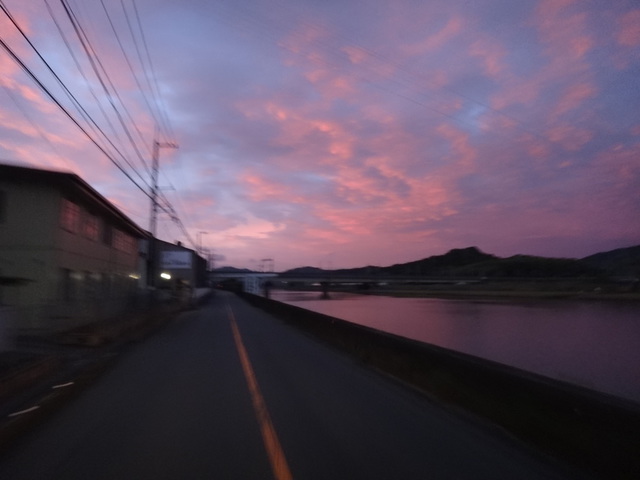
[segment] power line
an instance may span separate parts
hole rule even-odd
[[[114,35],[117,41],[124,58],[129,68],[149,111],[154,118],[157,125],[158,121],[157,115],[150,103],[131,62],[113,22],[113,21],[103,0],[100,0],[101,4],[106,15]],[[144,166],[148,173],[150,172],[150,167],[143,161]]]
[[[123,168],[87,131],[59,101],[35,75],[20,59],[10,47],[6,44],[4,40],[0,38],[0,45],[11,57],[27,74],[36,84],[61,110],[103,154],[109,158],[115,166],[119,168],[132,183],[148,196],[149,195]]]
[[[139,189],[148,197],[153,199],[151,194],[138,184],[122,166],[80,123],[64,106],[25,63],[18,56],[4,40],[0,38],[0,45],[42,91],[119,170]],[[97,67],[99,65],[123,107],[126,109],[97,54],[69,4],[62,0],[60,1],[91,63],[92,67],[120,120],[132,143],[135,148],[135,143],[129,133],[123,120]],[[101,134],[136,173],[146,182],[135,168],[113,143],[73,94],[41,54],[37,48],[30,40],[8,10],[0,0],[0,8],[10,20],[67,94],[86,122]],[[196,245],[174,208],[167,198],[161,195],[162,202],[158,202],[157,206],[164,212],[168,214],[172,221],[177,224],[190,243],[195,247]],[[80,64],[46,0],[45,0],[51,16],[85,81],[90,84]],[[109,120],[94,92],[91,91],[103,114],[116,134]],[[137,154],[142,157],[136,147]]]
[[[103,74],[119,101],[126,115],[131,123],[141,136],[137,126],[109,76],[98,56],[83,28],[73,10],[66,0],[60,0],[66,14],[69,19],[76,34],[89,60],[90,64],[112,107],[122,127],[134,150],[144,165],[144,160],[142,155],[126,124],[122,115],[118,109],[110,92],[103,78]],[[136,169],[130,164],[134,170]],[[102,70],[102,75],[99,71]]]
[[[0,45],[34,82],[79,129],[131,182],[147,196],[151,198],[150,194],[133,179],[130,175],[91,135],[77,120],[61,103],[9,46],[1,37],[0,40]],[[66,91],[77,101],[64,85],[64,84],[55,73],[33,45],[27,38],[27,40],[45,64],[48,66],[52,73],[65,88]],[[174,208],[169,205],[168,206],[159,205],[161,209],[167,213],[172,214]],[[0,7],[9,18],[12,18],[4,5],[0,1]],[[19,28],[17,23],[15,27]],[[23,35],[25,34],[19,29]]]
[[[24,32],[24,31],[4,5],[1,0],[0,1],[0,8],[14,25],[21,35],[48,69],[68,97],[84,119],[88,122],[91,117],[87,111],[86,111],[49,64],[42,56],[39,51]],[[94,121],[92,128],[100,130],[100,129]]]
[[[124,4],[124,0],[120,0],[134,44],[148,84],[151,92],[154,97],[155,101],[160,117],[160,126],[164,127],[165,134],[171,138],[176,138],[166,114],[166,108],[158,84],[157,77],[148,46],[142,25],[138,9],[135,0],[131,0],[133,7],[136,21],[146,56],[149,69],[145,68],[145,65],[130,21],[129,16]],[[152,83],[149,78],[151,74]]]
[[[3,86],[4,90],[15,105],[20,111],[27,120],[33,127],[37,131],[39,135],[49,146],[54,153],[71,169],[71,166],[66,158],[60,154],[57,148],[51,140],[47,136],[40,126],[33,120],[31,116],[19,101],[11,90],[11,89],[4,85]]]
[[[14,26],[47,68],[84,119],[89,125],[95,133],[99,133],[109,143],[128,165],[132,167],[144,182],[144,180],[127,159],[114,144],[77,99],[43,56],[2,2],[0,2],[0,8],[10,20]],[[19,58],[10,48],[7,44],[3,42],[3,46],[7,51],[39,86],[76,124],[105,155],[120,169],[126,173],[122,166],[107,152],[106,148],[99,144],[97,140],[89,135],[86,131],[77,121],[62,105],[26,65]]]
[[[91,94],[95,101],[95,102],[111,130],[122,147],[122,142],[115,127],[111,121],[97,95],[89,80],[85,71],[71,46],[70,42],[60,24],[54,15],[53,10],[48,0],[45,0],[45,2],[48,12],[54,23],[66,47],[78,70],[85,81]],[[118,150],[112,142],[110,142],[114,147],[123,160],[133,168],[129,163],[128,159]]]

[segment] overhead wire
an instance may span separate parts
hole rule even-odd
[[[24,62],[20,58],[8,44],[0,37],[0,45],[36,85],[76,126],[126,177],[147,197],[152,198],[150,193],[135,180],[122,166],[80,123]],[[38,56],[43,62],[69,95],[74,99],[76,104],[88,115],[84,109],[44,58],[33,44],[15,21],[16,28],[23,33],[22,34],[35,51]],[[175,211],[170,204],[166,205],[158,204],[160,209],[171,216],[175,216]],[[0,1],[0,7],[7,17],[11,19],[13,18],[1,0]],[[98,129],[105,135],[98,125]],[[96,123],[91,119],[94,124]]]
[[[117,151],[117,147],[110,141],[108,137],[65,84],[42,55],[38,49],[31,41],[1,0],[0,1],[0,8],[14,26],[40,59],[78,111],[83,119],[87,122],[94,133],[101,134],[111,145]],[[3,46],[14,60],[19,60],[19,58],[10,48],[5,42]],[[36,79],[34,75],[23,62],[19,61],[19,65],[26,71]],[[37,82],[42,89],[43,87],[46,94],[52,97],[52,95],[44,86],[41,82]],[[61,106],[59,101],[55,98],[54,102]],[[101,149],[107,149],[103,145],[99,145]],[[98,141],[94,139],[94,144]]]
[[[156,115],[141,85],[138,77],[126,51],[115,26],[103,0],[100,0],[114,35],[119,45],[124,58],[130,70],[142,97],[149,111],[154,118],[157,125],[157,120]],[[147,173],[151,174],[151,169],[142,157],[143,165]],[[142,137],[139,130],[137,128],[138,133]]]
[[[109,101],[124,132],[139,159],[144,163],[143,157],[124,119],[123,115],[118,108],[114,100],[113,95],[117,98],[123,110],[129,121],[134,127],[134,129],[138,129],[137,125],[131,115],[114,85],[109,75],[87,35],[71,6],[67,0],[59,0],[76,34],[94,72]],[[107,85],[108,83],[111,88],[113,96]]]
[[[104,155],[111,160],[132,183],[148,196],[149,195],[130,175],[91,135],[66,108],[61,103],[38,78],[29,68],[6,43],[1,37],[0,39],[0,45],[34,82],[62,111],[81,131]]]
[[[116,28],[107,8],[104,0],[99,0],[102,6],[110,26],[119,46],[128,67],[147,107],[157,123],[158,123],[157,114],[151,105],[137,75],[135,71]],[[143,158],[143,164],[147,172],[149,173],[152,171]]]
[[[153,200],[152,194],[139,184],[112,155],[105,146],[100,144],[46,86],[29,67],[1,37],[0,45],[27,75],[43,92],[109,160],[146,196]],[[0,8],[47,68],[70,99],[72,103],[95,133],[99,132],[132,169],[139,175],[148,188],[152,189],[137,170],[119,150],[77,99],[31,41],[1,0],[0,1]],[[159,209],[168,214],[172,221],[177,224],[187,239],[195,248],[196,244],[191,237],[184,224],[179,217],[175,209],[166,197],[162,195],[162,202],[158,202]],[[74,13],[66,8],[68,4],[61,0],[64,7],[81,42],[89,40],[81,26],[74,22]],[[81,67],[64,35],[62,35],[65,42],[71,53],[76,65]],[[94,48],[82,44],[90,60],[92,59],[90,51]],[[99,72],[94,68],[105,90],[109,92],[99,76]],[[58,29],[62,31],[53,14],[52,16]],[[105,73],[106,71],[100,61],[96,59]],[[83,77],[88,84],[90,83],[83,72]],[[109,78],[110,85],[115,88]]]
[[[160,128],[164,126],[165,130],[165,135],[171,131],[169,122],[166,119],[166,113],[158,104],[158,98],[161,98],[156,80],[155,86],[158,94],[154,94],[153,87],[149,79],[148,70],[143,61],[126,9],[123,2],[121,3],[134,44],[138,53],[142,68],[155,101],[159,114],[155,112],[149,103],[131,62],[126,52],[104,2],[100,0],[113,32],[119,44],[124,57],[140,90],[152,116],[155,118],[157,127]],[[195,244],[189,235],[185,227],[175,209],[166,197],[163,194],[161,199],[165,202],[161,209],[170,216],[170,217],[181,229],[190,242],[195,246]],[[147,56],[149,67],[151,69],[154,80],[155,76],[148,47],[143,33],[139,15],[136,8],[136,16]],[[112,87],[117,95],[117,91],[111,82]],[[148,165],[143,161],[145,167],[149,170]]]
[[[120,1],[121,5],[132,40],[148,86],[154,100],[158,114],[155,118],[157,123],[157,127],[163,129],[164,135],[169,138],[175,138],[175,134],[168,119],[166,112],[166,107],[158,83],[156,71],[151,57],[150,52],[142,24],[140,14],[135,0],[131,0],[138,30],[138,35],[136,35],[127,9],[123,0]],[[171,210],[170,217],[173,222],[177,224],[187,239],[195,249],[196,245],[190,236],[180,217],[174,207],[162,191],[158,191],[158,196],[165,204],[165,206]],[[137,38],[139,34],[145,54],[143,57]]]
[[[98,97],[86,73],[74,51],[69,40],[62,27],[58,21],[48,0],[44,0],[49,14],[53,21],[76,67],[86,83],[90,93],[95,101],[95,103],[111,130],[111,131],[122,147],[123,144],[116,129]],[[110,140],[106,135],[104,135],[111,144],[122,159],[128,164],[128,160],[126,157]]]
[[[172,129],[166,113],[166,107],[159,86],[155,69],[151,57],[149,48],[146,39],[139,12],[135,0],[131,0],[140,37],[142,40],[143,48],[145,53],[148,69],[145,66],[141,52],[127,11],[123,0],[121,0],[122,7],[141,65],[142,65],[144,74],[153,96],[159,113],[160,119],[159,126],[163,127],[165,135],[170,139],[175,139],[175,135]]]
[[[3,89],[17,108],[38,133],[38,134],[49,146],[54,153],[71,169],[72,169],[70,164],[66,158],[59,153],[57,148],[53,142],[49,138],[45,133],[41,127],[36,123],[21,103],[13,92],[5,85],[3,85]]]
[[[179,214],[177,210],[170,201],[167,197],[163,191],[159,191],[159,196],[167,205],[171,205],[171,207],[174,211],[177,222],[182,222]],[[194,224],[189,217],[188,219],[187,210],[183,206],[180,199],[180,195],[175,195],[178,202],[180,210],[182,211],[182,216],[186,217],[186,221],[190,224]],[[167,179],[171,187],[177,192],[177,189],[173,185],[170,180]],[[195,246],[191,240],[189,241]],[[182,229],[187,227],[181,227]],[[167,178],[165,174],[165,178]]]
[[[157,193],[159,198],[163,201],[166,208],[165,212],[169,214],[170,219],[176,224],[192,246],[197,250],[197,245],[190,235],[188,231],[178,214],[174,207],[161,191]]]

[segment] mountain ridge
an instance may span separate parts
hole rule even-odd
[[[384,267],[370,266],[345,269],[328,270],[309,266],[296,268],[285,271],[280,275],[291,276],[329,274],[336,277],[351,275],[461,276],[476,277],[586,277],[627,276],[640,277],[640,245],[601,252],[580,259],[572,258],[545,257],[519,254],[503,258],[483,252],[476,246],[453,249],[442,255],[436,255],[418,260]]]

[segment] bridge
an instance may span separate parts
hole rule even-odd
[[[275,288],[308,287],[312,286],[325,288],[355,286],[416,284],[427,285],[454,285],[478,283],[483,280],[476,277],[438,277],[415,275],[350,275],[352,274],[342,275],[331,272],[316,274],[299,274],[268,272],[214,272],[211,278],[215,282],[222,282],[226,280],[235,280],[242,284],[245,292],[257,294],[263,292],[266,282]]]

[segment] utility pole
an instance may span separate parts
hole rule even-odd
[[[158,196],[159,150],[161,148],[178,148],[177,144],[171,143],[161,143],[154,139],[152,155],[151,200],[150,225],[149,230],[151,234],[149,241],[149,249],[147,257],[147,272],[148,278],[147,282],[150,287],[155,287],[156,283],[156,276],[158,260],[158,254],[155,241],[157,226],[158,202]]]
[[[208,234],[208,232],[204,231],[199,231],[197,235],[197,246],[198,252],[199,254],[203,254],[202,238],[202,234]]]
[[[158,202],[157,198],[159,189],[158,184],[159,162],[159,148],[178,148],[178,145],[174,143],[161,143],[154,139],[153,148],[151,190],[151,202],[150,225],[149,230],[155,239],[156,234],[157,224]]]

